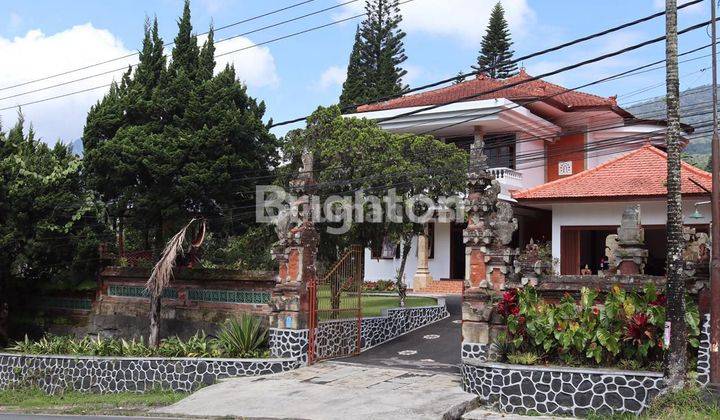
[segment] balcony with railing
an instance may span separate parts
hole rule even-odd
[[[506,167],[494,167],[489,169],[489,172],[496,178],[503,188],[503,192],[505,193],[509,190],[515,190],[523,188],[522,173],[514,169]]]

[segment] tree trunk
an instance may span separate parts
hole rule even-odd
[[[151,348],[158,348],[160,341],[160,334],[159,334],[161,318],[161,301],[162,297],[161,295],[155,296],[151,295],[150,322],[150,330],[148,342]]]
[[[666,0],[666,44],[667,130],[666,137],[667,157],[667,281],[666,285],[667,305],[666,328],[670,329],[669,351],[665,354],[665,378],[671,388],[679,388],[685,385],[687,366],[687,336],[685,320],[685,287],[683,275],[683,232],[681,186],[680,175],[681,161],[679,103],[679,81],[677,55],[677,0]]]
[[[398,268],[396,280],[396,287],[398,292],[399,300],[399,307],[405,307],[405,304],[407,292],[407,286],[404,281],[404,274],[407,258],[410,252],[411,248],[411,243],[413,235],[412,233],[403,236],[403,249],[401,257],[401,263],[399,268]]]

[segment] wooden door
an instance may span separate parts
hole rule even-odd
[[[580,275],[580,231],[576,229],[572,229],[561,227],[561,249],[560,253],[561,265],[561,274],[566,275]]]

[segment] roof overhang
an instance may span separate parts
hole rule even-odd
[[[474,126],[482,126],[486,132],[527,132],[537,136],[554,136],[561,132],[561,128],[553,123],[534,114],[526,108],[506,99],[493,99],[459,102],[424,110],[425,106],[398,108],[394,109],[346,114],[345,118],[365,118],[377,121],[381,128],[391,132],[413,133],[417,134],[426,133],[438,136],[454,135],[461,132],[467,132]],[[413,111],[420,111],[411,115],[402,115]],[[382,121],[392,117],[398,117],[388,121]]]

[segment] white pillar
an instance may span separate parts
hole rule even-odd
[[[425,289],[433,280],[429,270],[429,250],[428,235],[425,233],[418,235],[417,242],[418,255],[417,256],[417,266],[413,281],[413,289],[416,291]]]

